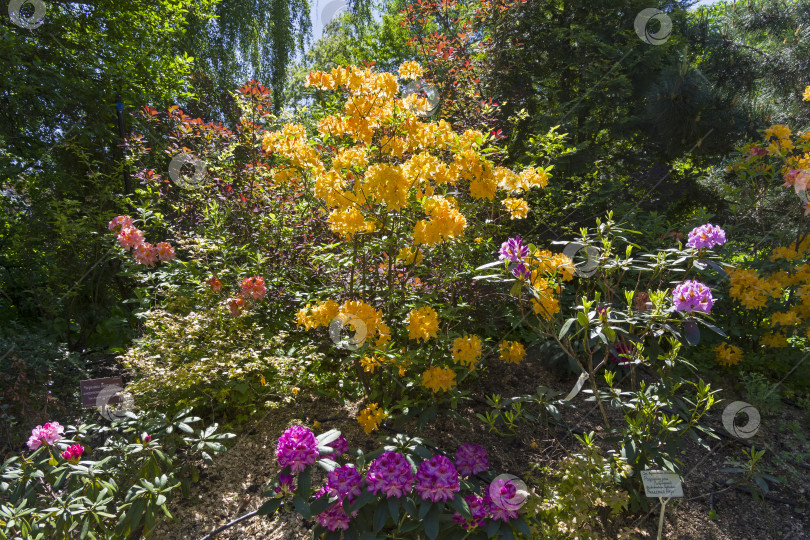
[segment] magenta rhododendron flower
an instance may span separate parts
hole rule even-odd
[[[676,286],[672,293],[675,306],[678,311],[683,311],[687,312],[698,311],[709,313],[713,305],[714,300],[709,287],[697,281],[687,281]]]
[[[266,289],[264,279],[260,276],[255,276],[253,277],[245,278],[242,282],[242,295],[246,298],[260,299],[264,297],[266,293]]]
[[[523,263],[519,263],[516,267],[512,269],[512,273],[516,278],[526,280],[531,276],[531,272],[529,268]]]
[[[523,241],[518,234],[516,237],[508,239],[507,241],[503,242],[499,252],[499,261],[508,260],[514,262],[521,262],[528,254],[528,246],[523,243]]]
[[[158,251],[156,247],[147,242],[143,242],[134,247],[134,257],[137,263],[144,265],[148,267],[154,266],[158,259]]]
[[[453,521],[460,524],[464,530],[479,527],[485,526],[485,519],[490,512],[490,503],[483,498],[474,494],[469,494],[464,496],[465,501],[468,503],[472,516],[470,520],[465,519],[459,512],[454,512]]]
[[[52,446],[57,440],[61,439],[65,429],[57,422],[50,422],[52,423],[47,423],[42,426],[36,426],[32,431],[27,443],[30,450],[35,450],[40,447],[42,443]]]
[[[717,245],[723,245],[726,241],[726,235],[724,230],[709,223],[695,228],[688,235],[687,247],[698,249],[705,248],[710,249]]]
[[[175,254],[174,249],[169,242],[159,242],[156,246],[157,254],[160,261],[165,262],[171,261],[175,258]]]
[[[280,493],[284,492],[287,493],[291,492],[295,490],[295,486],[293,482],[293,476],[286,474],[281,474],[279,478],[279,485],[274,489],[275,493]]]
[[[513,484],[508,483],[498,491],[505,490],[501,495],[497,496],[495,501],[492,499],[488,491],[484,494],[483,503],[487,508],[489,517],[495,520],[508,521],[518,518],[517,509],[510,509],[513,507],[507,502],[504,505],[504,501],[508,501],[514,497],[516,490]],[[511,490],[507,486],[511,486]],[[512,495],[509,495],[510,491]]]
[[[122,228],[132,227],[134,222],[133,218],[126,216],[117,216],[110,221],[108,225],[108,229],[118,234]]]
[[[630,345],[625,344],[621,343],[617,343],[613,348],[609,354],[609,358],[611,362],[615,363],[621,366],[630,364],[631,360],[627,358],[622,356],[623,355],[631,356],[634,352],[634,348]]]
[[[74,464],[78,463],[80,457],[84,451],[84,447],[78,444],[73,444],[75,445],[68,446],[66,450],[62,452],[61,456],[66,460]]]
[[[410,492],[413,486],[414,479],[410,465],[402,454],[387,450],[373,461],[366,475],[366,482],[370,491],[376,495],[380,490],[388,497],[400,497]]]
[[[464,443],[458,447],[455,457],[455,466],[459,473],[464,476],[470,476],[488,470],[489,464],[486,450],[477,444],[469,443]]]
[[[152,436],[148,434],[143,436],[143,443],[146,444],[147,444],[151,441],[152,437]]]
[[[322,527],[326,527],[329,531],[334,531],[338,529],[348,530],[350,519],[343,508],[342,501],[337,501],[324,512],[318,515],[317,518]],[[352,517],[357,516],[357,511],[352,513]]]
[[[344,465],[329,472],[327,486],[331,493],[335,494],[342,500],[344,496],[348,496],[349,503],[360,495],[362,479],[356,469],[350,465]]]
[[[340,457],[348,451],[348,443],[345,437],[341,434],[339,437],[327,445],[335,450],[334,457]]]
[[[458,473],[450,460],[446,456],[437,455],[421,463],[416,475],[416,482],[415,489],[421,496],[425,500],[430,500],[434,502],[443,501],[453,498],[454,494],[460,490],[459,479]]]
[[[140,230],[132,226],[127,227],[123,227],[117,236],[119,242],[122,247],[128,250],[136,247],[144,242],[144,235]]]
[[[280,467],[290,467],[292,472],[294,473],[303,471],[307,466],[314,464],[319,454],[317,447],[317,441],[313,433],[307,428],[300,426],[293,426],[285,431],[278,441],[276,453]]]

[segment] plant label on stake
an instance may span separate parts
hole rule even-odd
[[[666,471],[650,470],[641,471],[642,480],[646,497],[658,497],[661,504],[661,511],[658,530],[657,540],[661,540],[665,513],[666,505],[672,497],[683,497],[682,481],[678,474]]]
[[[114,387],[119,388],[123,387],[122,376],[111,377],[80,381],[80,387],[82,408],[97,407],[97,398],[104,388],[109,387]],[[116,404],[122,402],[122,398],[119,394],[109,397],[108,404]]]

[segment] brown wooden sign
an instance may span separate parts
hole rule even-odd
[[[117,387],[123,389],[123,384],[121,375],[116,377],[111,377],[80,381],[80,386],[82,402],[82,407],[86,408],[98,406],[97,399],[103,389],[111,387]],[[122,402],[122,396],[118,394],[105,399],[106,404],[116,404]]]

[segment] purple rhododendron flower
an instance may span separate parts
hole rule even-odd
[[[526,280],[531,276],[531,272],[529,268],[522,262],[512,269],[512,273],[516,278]]]
[[[342,501],[337,501],[324,512],[318,515],[317,518],[321,526],[325,527],[330,531],[334,531],[339,528],[345,531],[349,529],[349,523],[350,519],[343,508]],[[358,511],[352,512],[352,517],[356,517]]]
[[[678,311],[687,311],[685,312],[700,311],[709,313],[713,305],[714,300],[709,287],[697,281],[687,281],[676,286],[672,293],[675,306]]]
[[[687,246],[696,249],[706,248],[710,249],[717,245],[723,245],[726,241],[726,235],[724,230],[709,223],[695,228],[688,234]]]
[[[430,500],[433,502],[444,501],[453,498],[454,494],[460,490],[459,479],[458,473],[450,460],[446,456],[437,455],[421,463],[416,475],[416,484],[415,489],[421,496],[423,500]]]
[[[459,473],[464,476],[474,475],[487,470],[489,465],[486,449],[476,444],[470,443],[463,443],[458,449],[455,456],[455,465]]]
[[[362,480],[360,475],[354,467],[349,465],[344,465],[329,472],[327,486],[330,491],[342,500],[344,496],[348,496],[349,503],[352,501],[361,494],[361,484]]]
[[[314,464],[319,455],[317,440],[312,432],[307,428],[300,426],[294,426],[287,429],[279,439],[276,451],[279,465],[283,468],[289,466],[293,473],[304,471],[305,467]]]
[[[502,244],[499,254],[499,261],[508,260],[514,262],[521,262],[523,258],[528,255],[528,246],[523,243],[523,241],[518,234],[515,238],[511,238],[504,242]]]
[[[410,492],[413,486],[414,480],[410,465],[402,454],[387,450],[373,461],[366,475],[366,481],[370,491],[375,494],[380,490],[388,497],[400,497]]]
[[[488,492],[484,494],[484,499],[483,504],[487,506],[489,516],[494,520],[509,521],[518,517],[517,511],[497,505]]]
[[[485,524],[485,519],[490,512],[490,504],[483,498],[474,494],[469,494],[464,497],[469,506],[472,517],[470,520],[465,519],[459,512],[454,512],[453,521],[460,524],[464,530],[478,527],[483,527]]]
[[[274,489],[275,493],[282,493],[283,491],[290,492],[295,491],[295,486],[293,483],[293,475],[281,474],[279,478],[279,485]]]
[[[43,442],[51,447],[57,440],[61,439],[65,429],[57,422],[51,422],[42,426],[38,425],[32,431],[27,443],[30,450],[35,450],[41,446]]]
[[[340,457],[348,451],[348,443],[345,437],[341,434],[338,438],[327,445],[335,450],[334,457]]]

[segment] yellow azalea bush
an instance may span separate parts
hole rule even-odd
[[[714,348],[717,362],[725,366],[729,366],[737,364],[743,359],[743,350],[738,347],[724,342]]]
[[[525,347],[520,343],[515,341],[504,341],[499,344],[500,359],[508,363],[520,364],[526,355]]]
[[[469,336],[456,338],[453,343],[452,354],[454,362],[469,367],[471,371],[475,369],[475,365],[480,361],[482,349],[482,340],[477,336],[471,335]]]
[[[379,406],[377,403],[372,403],[367,407],[361,411],[357,418],[358,422],[367,434],[378,429],[381,422],[387,415]]]

